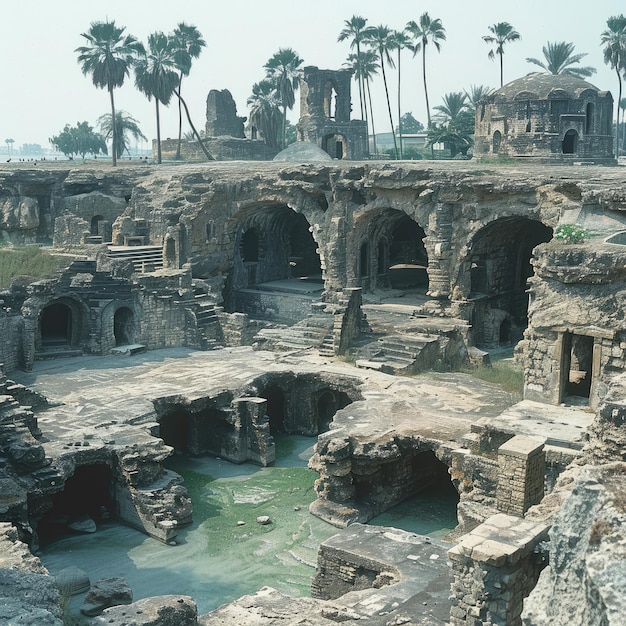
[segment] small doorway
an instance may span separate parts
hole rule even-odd
[[[578,137],[578,133],[574,130],[570,128],[565,134],[562,144],[562,150],[563,154],[575,154],[577,151]]]
[[[70,307],[60,302],[56,302],[44,308],[41,314],[40,323],[41,339],[42,345],[47,347],[69,345],[72,337],[72,312]]]
[[[115,312],[114,319],[114,331],[115,345],[118,346],[129,345],[134,343],[134,315],[131,309],[127,307],[121,307]]]
[[[593,380],[595,373],[593,369],[593,355],[595,342],[593,337],[571,333],[564,333],[562,339],[561,375],[560,382],[560,395],[559,402],[567,402],[575,404],[589,404]]]

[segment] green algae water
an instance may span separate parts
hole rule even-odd
[[[96,533],[87,535],[68,535],[45,546],[39,556],[52,575],[71,564],[87,572],[92,583],[104,577],[124,577],[132,589],[135,600],[153,595],[180,594],[193,596],[201,614],[268,585],[290,596],[308,596],[315,569],[319,544],[340,530],[311,515],[307,507],[316,498],[313,486],[317,474],[306,467],[316,438],[290,436],[277,439],[276,462],[273,467],[262,468],[251,464],[235,465],[213,457],[193,458],[176,455],[166,465],[183,476],[194,505],[194,523],[180,532],[177,546],[168,546],[135,530],[110,521],[100,525]],[[455,502],[448,498],[448,508],[434,495],[429,498],[413,497],[372,521],[381,525],[391,525],[434,537],[443,536],[456,522]],[[73,597],[68,608],[76,615],[85,595]],[[269,516],[271,523],[263,525],[256,523],[257,516]]]

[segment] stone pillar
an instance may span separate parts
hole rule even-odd
[[[542,500],[544,493],[545,467],[545,460],[544,441],[540,439],[521,435],[517,435],[498,448],[498,457],[499,471],[497,493],[497,507],[499,511],[522,518],[529,508]]]
[[[234,401],[240,421],[241,427],[240,436],[241,440],[240,445],[241,462],[246,460],[265,466],[269,465],[275,461],[275,445],[270,433],[269,417],[266,412],[267,400],[259,397],[246,397]]]
[[[430,232],[425,241],[428,254],[428,266],[429,286],[428,295],[434,298],[445,299],[450,295],[450,270],[452,239],[453,206],[443,203],[438,203],[435,210],[431,215],[429,227]]]
[[[468,534],[463,536],[457,545],[448,552],[454,574],[452,589],[453,597],[449,623],[453,626],[521,626],[521,613],[524,599],[534,587],[545,564],[543,559],[534,548],[548,537],[548,525],[524,520],[508,515],[496,514]]]

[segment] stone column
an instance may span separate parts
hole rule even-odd
[[[545,461],[544,440],[522,435],[517,435],[498,448],[498,457],[499,471],[497,493],[497,506],[498,510],[511,515],[522,517],[529,508],[542,500],[544,492],[545,468]]]
[[[240,451],[241,461],[249,460],[262,466],[267,466],[275,461],[275,445],[270,433],[269,417],[266,412],[267,400],[259,397],[247,397],[235,400],[234,405],[236,406],[241,426],[240,437]]]
[[[548,525],[524,520],[508,515],[496,514],[462,538],[448,553],[454,574],[452,589],[453,598],[450,616],[450,625],[458,626],[521,626],[521,613],[524,599],[534,587],[545,564],[543,559],[534,548],[548,537]]]

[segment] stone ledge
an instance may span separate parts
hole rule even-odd
[[[448,557],[456,562],[470,559],[496,567],[501,567],[506,564],[514,564],[521,558],[533,550],[538,543],[546,539],[549,528],[548,524],[525,521],[513,516],[502,514],[498,514],[491,517],[471,532],[461,538],[458,544],[448,551]]]

